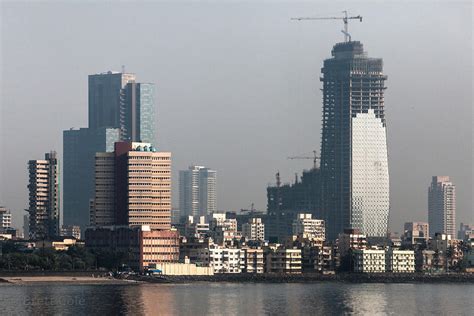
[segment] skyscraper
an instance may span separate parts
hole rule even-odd
[[[323,94],[323,115],[321,148],[322,208],[326,222],[328,239],[333,240],[347,228],[359,229],[369,237],[380,237],[386,235],[389,211],[389,183],[386,136],[386,125],[384,109],[384,94],[386,77],[383,73],[383,63],[381,58],[369,58],[363,48],[362,42],[350,41],[336,44],[332,49],[332,58],[325,60],[322,70]]]
[[[202,216],[209,215],[217,211],[216,196],[216,190],[217,172],[203,166],[190,166],[188,170],[181,170],[179,173],[179,205],[182,216]]]
[[[93,225],[97,226],[120,225],[126,225],[133,227],[148,225],[152,229],[167,230],[171,228],[171,152],[157,152],[150,143],[127,142],[116,142],[114,152],[102,153],[97,153],[95,157],[95,199],[92,210]]]
[[[88,126],[93,129],[101,127],[114,127],[118,128],[120,125],[120,111],[124,97],[122,90],[128,82],[134,82],[136,78],[134,74],[114,72],[108,71],[109,72],[99,74],[89,75],[88,81],[89,107],[89,122]]]
[[[29,207],[27,210],[29,214],[29,237],[32,239],[49,239],[59,235],[60,202],[59,185],[59,163],[57,157],[56,152],[52,151],[45,154],[45,160],[32,160],[28,161],[29,179],[28,187],[29,191]]]
[[[112,152],[114,148],[114,143],[122,140],[127,141],[141,141],[155,143],[154,105],[155,99],[154,94],[155,90],[153,84],[145,83],[135,83],[135,74],[110,72],[89,75],[89,127],[64,131],[63,135],[64,159],[64,225],[80,225],[83,231],[90,221],[89,204],[94,197],[94,176],[95,152]]]
[[[433,176],[431,184],[428,190],[428,218],[430,230],[430,236],[434,237],[436,233],[451,235],[452,239],[455,237],[456,229],[455,230],[456,222],[455,214],[456,208],[456,204],[455,185],[450,180],[449,176]]]
[[[145,142],[155,144],[155,122],[154,118],[155,114],[154,103],[154,99],[155,91],[154,84],[148,83],[142,83],[128,82],[123,90],[124,100],[122,105],[120,127],[122,133],[121,138],[123,140],[137,142]]]

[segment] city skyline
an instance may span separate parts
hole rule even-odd
[[[175,77],[171,72],[172,65],[156,62],[152,71],[147,71],[130,57],[143,52],[128,52],[121,56],[111,54],[111,61],[98,60],[79,70],[69,61],[60,59],[48,69],[43,69],[45,80],[51,80],[60,67],[70,67],[73,71],[60,85],[69,96],[59,95],[50,107],[54,114],[48,127],[38,128],[35,133],[36,139],[31,145],[20,131],[16,135],[27,148],[16,148],[14,143],[8,140],[15,130],[11,123],[26,122],[32,117],[25,111],[44,119],[32,106],[38,102],[43,105],[47,95],[56,93],[46,85],[44,92],[39,94],[27,77],[22,86],[31,88],[35,102],[17,93],[9,81],[2,79],[2,152],[16,150],[15,161],[2,154],[1,202],[13,211],[15,227],[20,227],[27,194],[25,188],[24,162],[51,148],[61,152],[61,131],[72,126],[85,126],[85,75],[109,68],[119,68],[122,63],[149,82],[156,82],[158,87],[157,104],[161,116],[157,123],[159,139],[158,147],[173,152],[175,184],[177,171],[194,161],[213,166],[220,174],[219,209],[234,210],[245,208],[253,202],[260,209],[265,210],[265,186],[273,180],[273,174],[279,169],[285,182],[293,178],[294,171],[300,173],[303,168],[310,168],[309,164],[285,161],[288,155],[308,152],[319,147],[319,129],[321,110],[321,97],[313,91],[322,87],[315,78],[329,47],[341,39],[338,24],[296,26],[288,22],[288,13],[279,5],[272,10],[268,25],[282,32],[282,38],[272,35],[263,46],[254,41],[263,38],[268,30],[252,23],[261,32],[259,36],[251,37],[246,49],[237,51],[244,56],[255,56],[244,70],[255,74],[263,73],[282,61],[287,61],[280,70],[268,73],[282,79],[273,81],[267,76],[249,80],[260,89],[250,90],[257,96],[254,102],[249,94],[233,95],[231,87],[242,93],[249,86],[239,79],[246,78],[238,71],[236,80],[229,77],[234,68],[221,60],[216,61],[223,69],[208,68],[208,73],[194,64],[204,60],[206,66],[213,65],[205,56],[188,49],[192,71],[186,73],[186,94],[192,92],[192,98],[188,100],[181,93]],[[469,59],[469,48],[466,56],[461,45],[457,61],[451,69],[441,57],[436,61],[438,76],[457,73],[458,86],[445,95],[428,92],[441,91],[438,84],[428,80],[430,87],[415,82],[411,75],[405,88],[402,82],[408,79],[394,67],[413,67],[418,76],[426,79],[429,63],[451,50],[439,46],[426,48],[421,47],[426,39],[419,39],[422,58],[414,55],[407,59],[408,55],[403,49],[392,54],[374,39],[372,29],[377,27],[373,12],[359,8],[365,19],[361,25],[354,25],[353,39],[363,41],[372,55],[383,57],[389,77],[390,88],[386,97],[390,109],[389,134],[389,158],[393,192],[392,197],[391,228],[397,232],[406,220],[427,220],[426,184],[434,174],[449,174],[457,185],[458,205],[458,222],[472,222],[471,194],[473,177],[465,170],[472,169],[472,159],[461,160],[469,154],[449,127],[454,126],[465,133],[470,122],[468,113],[470,94],[461,94],[468,75],[460,65]],[[9,37],[12,27],[20,23],[19,35],[29,39],[28,29],[36,22],[13,22],[10,17],[15,6],[4,8],[7,13],[2,22],[6,48],[3,55],[2,78],[19,78],[12,71],[19,63],[10,53],[25,45]],[[185,139],[193,128],[197,128],[200,137],[209,140],[203,146],[197,147]],[[448,117],[429,109],[452,103],[459,105]],[[189,119],[186,113],[192,113],[197,122],[188,125],[186,135],[179,133],[182,121],[179,116]],[[238,25],[251,18],[244,5],[231,22]],[[448,42],[462,45],[462,35],[448,40],[451,33],[438,28],[440,36]],[[270,53],[274,49],[299,44],[299,49],[289,50],[273,59]],[[214,85],[223,90],[223,94],[211,95],[208,88]],[[242,191],[237,190],[251,174],[254,180]],[[46,51],[34,57],[26,54],[25,67]],[[212,129],[202,129],[201,122],[214,123]],[[198,74],[208,76],[205,84],[196,80]],[[223,42],[230,47],[235,47],[237,39],[229,40]],[[460,9],[448,11],[451,17],[461,15]],[[79,63],[90,62],[90,56],[78,57]],[[282,97],[275,88],[284,88],[289,93]],[[247,172],[241,176],[232,170],[234,166]],[[212,49],[211,40],[207,39],[202,47]],[[223,50],[236,62],[239,56]],[[421,88],[426,94],[423,98],[414,91]],[[300,14],[307,5],[298,8],[292,15]],[[465,30],[461,21],[456,23],[456,29]],[[303,135],[307,141],[298,140],[293,134]],[[324,29],[324,34],[319,41],[317,31]],[[304,116],[315,116],[313,125]],[[220,79],[228,79],[227,85],[219,85]],[[178,44],[183,45],[185,37],[178,37]],[[429,18],[421,28],[431,26]],[[257,103],[264,104],[257,110],[252,108]],[[248,34],[239,29],[237,36]],[[57,81],[47,81],[57,88]],[[5,108],[5,103],[12,104],[12,109]],[[433,53],[430,58],[422,52]],[[285,102],[274,102],[281,97]],[[425,128],[415,130],[419,124]],[[276,132],[275,140],[269,136]],[[200,100],[195,105],[190,100]],[[444,152],[454,153],[454,158]],[[179,52],[183,58],[189,55]],[[227,105],[221,111],[221,103]],[[9,179],[8,187],[3,179]],[[63,111],[59,105],[68,107]],[[163,71],[165,76],[156,75]]]

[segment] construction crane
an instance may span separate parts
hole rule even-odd
[[[348,12],[346,11],[342,11],[343,14],[344,12],[344,16],[340,17],[301,17],[291,18],[291,20],[303,21],[304,20],[342,20],[344,24],[344,30],[340,30],[344,35],[344,41],[346,42],[351,41],[351,36],[348,31],[348,23],[350,19],[358,19],[361,23],[362,21],[362,16],[358,15],[359,16],[348,16]]]
[[[296,156],[288,157],[286,158],[291,160],[296,159],[309,159],[313,160],[313,168],[316,169],[317,167],[317,160],[318,160],[321,158],[317,156],[317,154],[316,150],[313,150],[313,157],[305,156]]]

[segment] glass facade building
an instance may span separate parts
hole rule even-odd
[[[148,83],[138,83],[130,82],[124,87],[123,91],[124,101],[121,108],[121,113],[120,128],[121,126],[122,139],[127,141],[155,143],[155,88],[154,84]]]
[[[135,82],[135,74],[120,73],[108,71],[110,72],[91,75],[88,78],[88,115],[89,121],[88,127],[93,129],[103,127],[119,127],[120,117],[120,110],[123,99],[122,90],[128,82]]]
[[[323,113],[320,168],[322,181],[321,188],[322,203],[321,207],[327,227],[327,238],[332,241],[347,228],[367,227],[365,223],[386,223],[388,196],[388,167],[386,163],[386,142],[382,137],[385,133],[384,89],[386,77],[383,73],[383,63],[381,58],[369,58],[363,48],[362,42],[350,41],[336,44],[332,51],[332,58],[325,60],[322,70],[323,94]],[[378,172],[385,174],[377,179],[381,181],[371,180],[363,181],[362,176],[371,176]],[[376,232],[371,230],[363,233],[376,238],[384,230],[382,226]],[[368,161],[364,161],[366,152],[371,158],[373,163],[378,165],[369,170]],[[378,135],[368,135],[366,130],[375,129]],[[385,157],[375,158],[376,155],[382,155],[385,151]]]
[[[63,132],[63,221],[64,225],[80,225],[82,230],[89,225],[90,216],[89,207],[89,201],[95,197],[94,184],[95,152],[110,152],[114,150],[114,143],[120,140],[120,130],[117,128],[100,128],[96,129],[84,128],[67,130]]]

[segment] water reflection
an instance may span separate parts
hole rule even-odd
[[[2,306],[2,315],[32,314],[37,315],[115,315],[119,314],[138,315],[247,315],[268,314],[273,315],[288,314],[292,315],[381,314],[429,314],[470,315],[473,309],[474,284],[356,284],[334,283],[302,284],[244,284],[222,283],[191,283],[185,284],[98,285],[47,284],[39,285],[0,285],[0,306]]]

